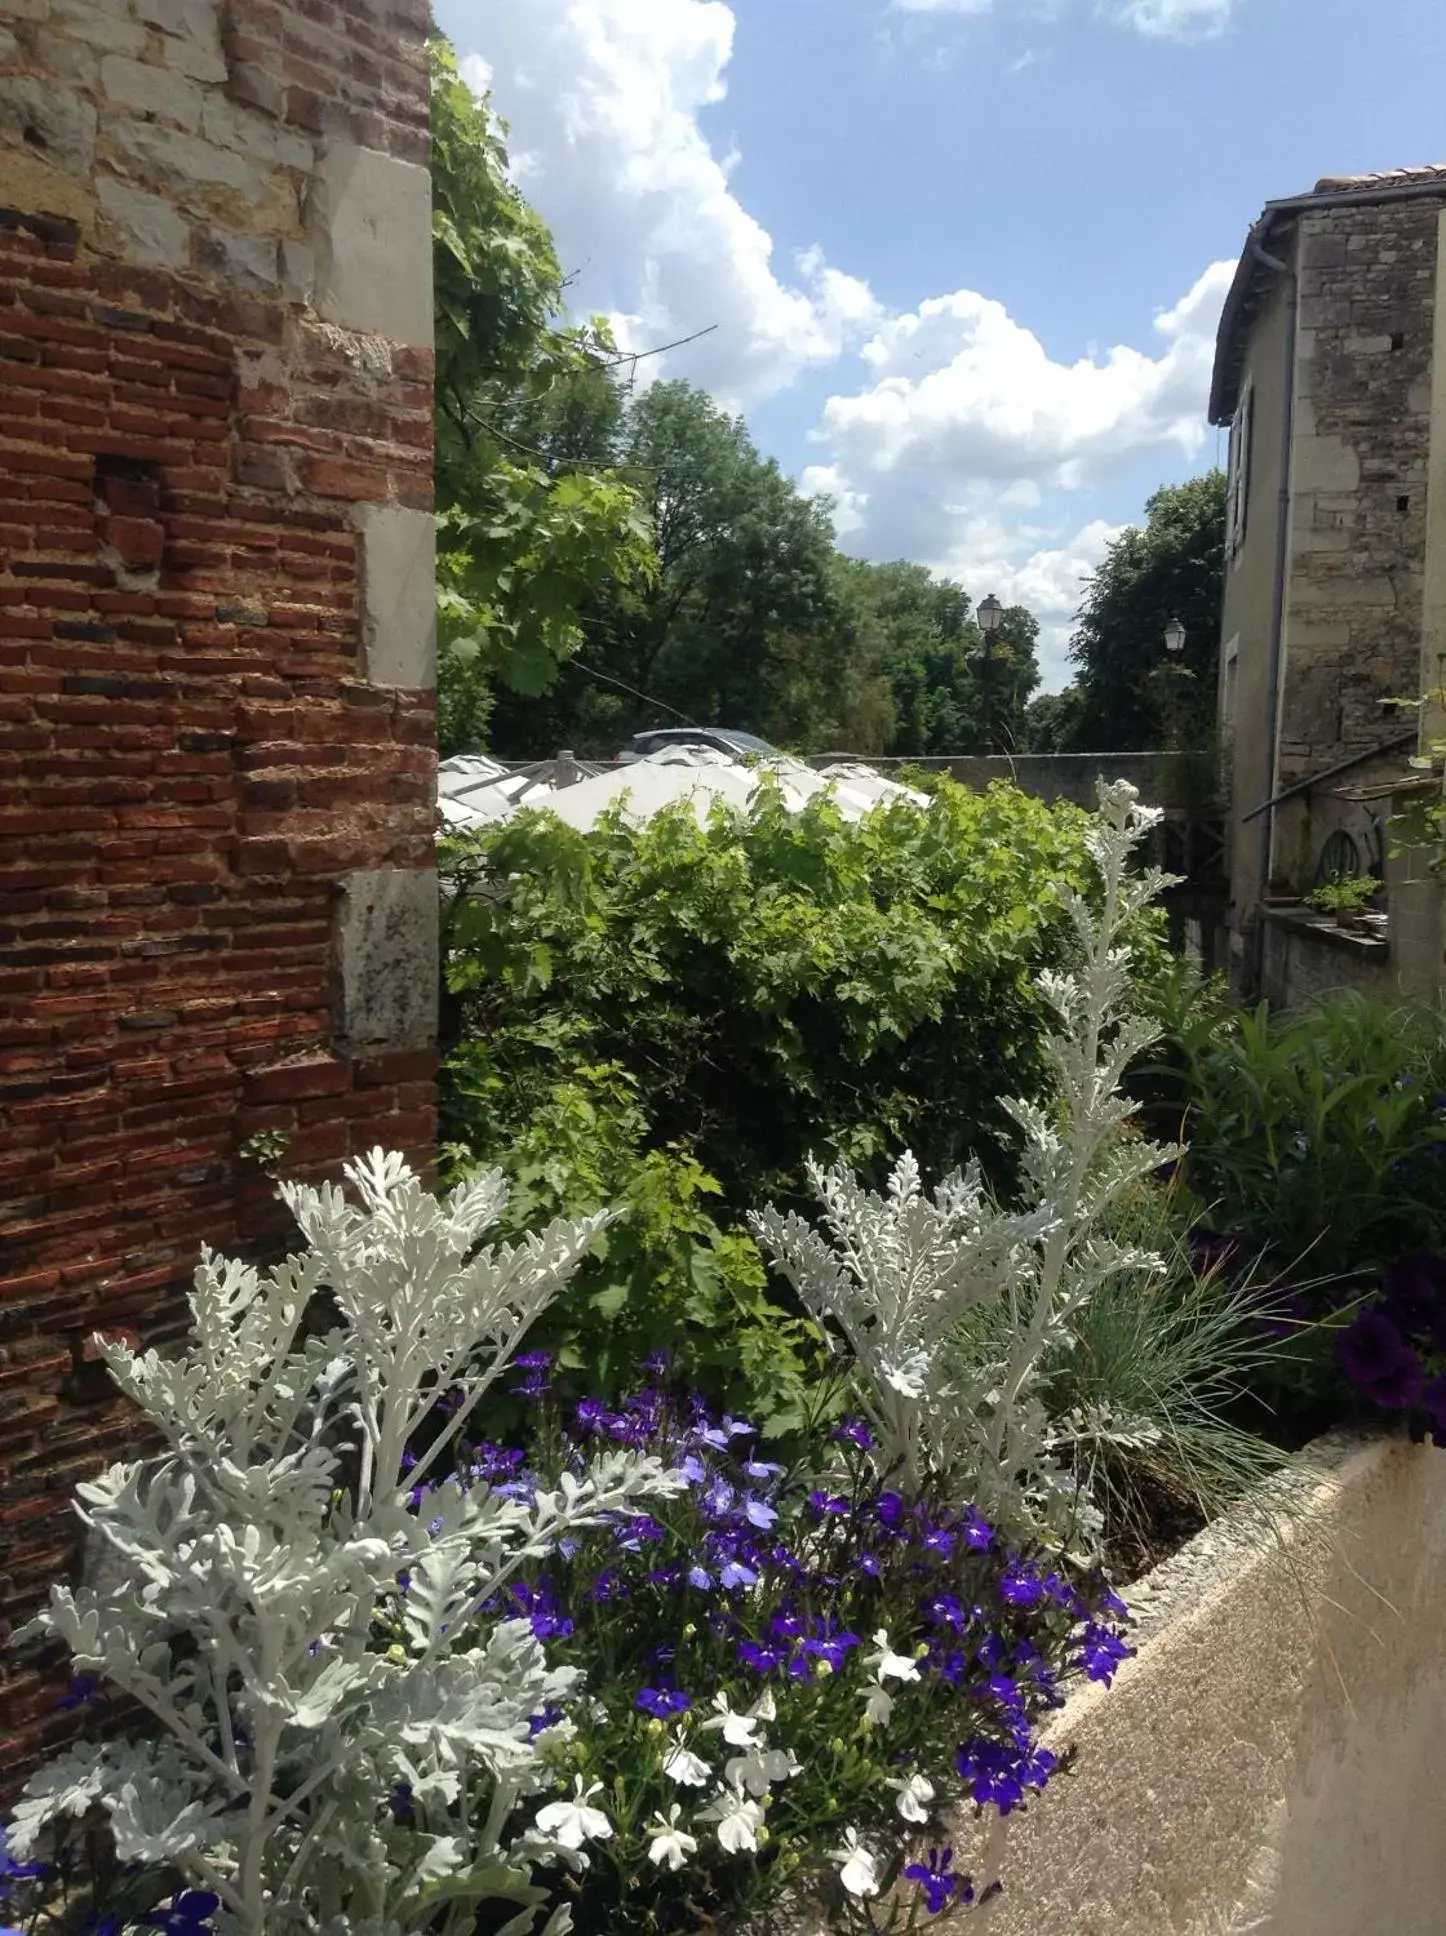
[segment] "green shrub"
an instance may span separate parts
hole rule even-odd
[[[850,824],[825,796],[794,813],[768,784],[746,814],[718,808],[703,825],[683,806],[636,826],[614,816],[584,835],[539,812],[445,845],[442,864],[454,888],[446,925],[449,1048],[444,1109],[456,1162],[504,1162],[526,1211],[622,1202],[623,1216],[554,1319],[563,1349],[607,1381],[640,1345],[683,1347],[691,1376],[778,1425],[794,1419],[814,1367],[812,1333],[770,1306],[742,1216],[761,1201],[802,1202],[804,1160],[844,1160],[875,1181],[906,1144],[935,1175],[977,1154],[998,1186],[1010,1187],[1016,1135],[1001,1098],[1038,1093],[1044,1076],[1038,970],[1061,964],[1070,945],[1060,886],[1091,891],[1090,816],[1068,805],[1052,809],[1001,785],[980,796],[942,780],[927,809],[900,802]],[[1157,971],[1164,952],[1148,916],[1139,936]]]
[[[515,1138],[492,1145],[479,1130],[471,1147],[453,1146],[447,1153],[456,1174],[469,1174],[498,1161],[510,1176],[511,1192],[502,1227],[515,1234],[572,1206],[610,1207],[616,1215],[578,1275],[574,1293],[547,1313],[536,1332],[565,1372],[585,1372],[589,1388],[615,1398],[645,1356],[660,1349],[674,1353],[710,1391],[747,1394],[773,1433],[796,1430],[802,1422],[804,1394],[821,1370],[822,1348],[810,1325],[777,1310],[767,1294],[765,1269],[749,1236],[717,1219],[719,1184],[685,1148],[649,1148],[636,1084],[618,1065],[580,1065],[543,1094]],[[501,1106],[504,1086],[481,1043],[462,1044],[451,1060],[457,1101],[485,1122],[490,1099]],[[492,1429],[505,1429],[509,1416],[502,1406]]]
[[[1415,1248],[1438,1249],[1446,1238],[1446,1114],[1446,1032],[1441,1015],[1427,1008],[1395,1006],[1352,993],[1296,1016],[1273,1015],[1264,1004],[1253,1012],[1205,1016],[1175,1036],[1187,1114],[1188,1182],[1218,1229],[1272,1251],[1282,1268],[1316,1277],[1387,1267]]]

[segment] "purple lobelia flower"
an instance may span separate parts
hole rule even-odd
[[[917,1883],[924,1897],[927,1913],[932,1916],[939,1915],[954,1898],[965,1904],[973,1902],[974,1892],[969,1880],[956,1874],[953,1869],[953,1852],[951,1847],[940,1848],[929,1849],[926,1859],[907,1865],[903,1872],[906,1879]]]
[[[1010,1562],[1001,1578],[999,1585],[1000,1596],[1010,1605],[1021,1607],[1036,1606],[1045,1595],[1045,1585],[1039,1578],[1029,1572],[1018,1562]]]
[[[681,1690],[673,1688],[658,1689],[644,1686],[637,1694],[635,1704],[639,1709],[660,1720],[665,1720],[673,1715],[687,1711],[692,1705],[691,1697]]]
[[[145,1920],[159,1925],[165,1936],[211,1936],[212,1918],[220,1906],[219,1896],[212,1892],[187,1890],[175,1896],[168,1911],[150,1915]]]

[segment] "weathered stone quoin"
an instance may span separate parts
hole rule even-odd
[[[245,1145],[261,1130],[287,1132],[287,1167],[314,1176],[378,1141],[427,1160],[434,1144],[436,955],[430,212],[425,0],[0,0],[0,1639],[74,1556],[73,1483],[128,1445],[131,1425],[86,1344],[96,1326],[164,1343],[183,1322],[182,1292],[201,1242],[255,1251],[285,1224]],[[53,1686],[11,1659],[0,1672],[0,1762],[11,1776],[65,1726]]]

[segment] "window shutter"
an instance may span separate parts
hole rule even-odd
[[[1253,421],[1253,385],[1247,384],[1244,389],[1231,428],[1228,504],[1228,543],[1232,560],[1238,555],[1244,544],[1247,524]]]

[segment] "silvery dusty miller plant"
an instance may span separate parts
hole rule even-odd
[[[480,1901],[499,1898],[518,1907],[507,1931],[531,1931],[548,1892],[532,1881],[531,1862],[577,1858],[533,1826],[504,1841],[522,1800],[553,1784],[529,1721],[567,1699],[576,1674],[551,1668],[526,1621],[478,1621],[475,1610],[565,1535],[676,1487],[655,1458],[604,1451],[585,1473],[521,1500],[455,1476],[422,1493],[418,1483],[446,1452],[463,1419],[501,1374],[520,1336],[567,1279],[607,1218],[557,1221],[514,1246],[476,1247],[503,1207],[506,1187],[494,1172],[435,1200],[399,1156],[378,1151],[347,1169],[361,1207],[335,1188],[282,1187],[309,1247],[264,1274],[204,1251],[190,1296],[195,1341],[176,1359],[103,1344],[113,1376],[165,1438],[164,1454],[79,1487],[83,1516],[109,1552],[105,1578],[87,1589],[56,1588],[36,1627],[69,1643],[78,1668],[103,1676],[151,1713],[153,1736],[68,1751],[31,1779],[15,1815],[9,1846],[22,1860],[36,1852],[48,1823],[103,1809],[121,1862],[154,1866],[160,1896],[182,1883],[216,1900],[218,1931],[370,1936],[470,1930]],[[328,1293],[337,1324],[321,1336],[305,1323]],[[375,1640],[383,1615],[405,1636],[387,1649]],[[569,1926],[565,1908],[546,1921],[553,1935]],[[406,1820],[388,1803],[408,1791]],[[408,1441],[430,1447],[412,1464]]]
[[[863,1188],[846,1165],[809,1169],[824,1208],[824,1230],[771,1209],[751,1219],[755,1234],[820,1323],[837,1327],[864,1376],[866,1400],[880,1436],[879,1460],[916,1487],[928,1470],[952,1473],[962,1494],[1017,1538],[1064,1535],[1085,1546],[1098,1536],[1099,1518],[1060,1459],[1071,1427],[1049,1421],[1036,1391],[1046,1356],[1071,1343],[1071,1321],[1102,1282],[1119,1269],[1162,1270],[1162,1259],[1104,1236],[1101,1220],[1123,1191],[1177,1153],[1131,1134],[1131,1104],[1119,1093],[1122,1074],[1157,1032],[1132,1010],[1128,924],[1157,896],[1167,877],[1129,871],[1134,849],[1159,818],[1126,782],[1100,789],[1100,813],[1088,841],[1101,886],[1099,911],[1068,888],[1060,889],[1079,941],[1080,961],[1072,973],[1043,972],[1037,984],[1055,1018],[1045,1041],[1055,1087],[1046,1102],[1005,1104],[1024,1136],[1022,1207],[1002,1209],[990,1196],[976,1162],[926,1194],[913,1156],[902,1156],[883,1195]],[[960,1330],[970,1311],[1002,1299],[1007,1319],[982,1351],[967,1349]]]

